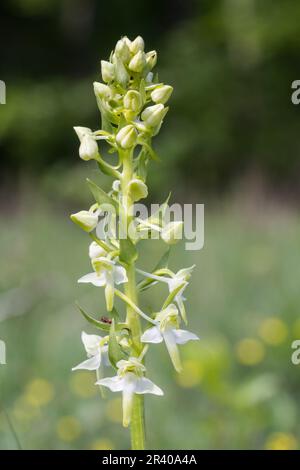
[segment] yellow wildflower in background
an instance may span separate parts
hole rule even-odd
[[[28,422],[38,417],[40,413],[40,410],[35,406],[31,406],[28,402],[27,398],[25,396],[21,396],[16,399],[12,409],[13,417],[13,418],[17,420],[17,421]]]
[[[201,381],[203,376],[203,369],[201,363],[196,360],[188,359],[183,361],[183,368],[182,373],[176,376],[177,383],[182,387],[187,388],[191,388],[198,385]]]
[[[274,346],[278,345],[285,341],[288,335],[288,331],[287,327],[283,321],[275,317],[271,317],[264,320],[261,324],[259,328],[258,332],[261,338],[268,344]]]
[[[122,402],[121,398],[117,398],[111,400],[107,402],[106,413],[107,418],[111,421],[115,423],[122,423]]]
[[[114,446],[112,442],[108,439],[98,439],[91,443],[91,444],[89,448],[91,450],[113,450],[114,448]]]
[[[70,379],[70,387],[72,392],[76,395],[83,398],[89,398],[93,397],[98,393],[98,389],[95,385],[95,378],[93,373],[89,373],[86,371],[78,371],[77,374],[72,375]]]
[[[270,435],[266,442],[265,447],[266,449],[271,450],[296,450],[297,448],[297,441],[295,436],[289,433],[277,432],[279,433],[274,433]]]
[[[28,404],[34,407],[40,407],[48,404],[54,397],[54,387],[49,381],[40,378],[36,378],[27,384],[24,397]]]
[[[71,442],[75,440],[80,436],[81,432],[81,425],[78,419],[72,416],[64,416],[59,419],[57,425],[56,429],[58,437],[63,441],[67,442]]]
[[[236,355],[238,360],[241,364],[250,366],[255,365],[261,362],[265,355],[265,350],[263,345],[260,341],[253,338],[245,338],[238,342],[236,346]]]

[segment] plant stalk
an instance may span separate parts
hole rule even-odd
[[[134,394],[130,428],[131,438],[131,444],[132,450],[141,450],[145,449],[145,436],[144,413],[144,399],[143,395]],[[128,152],[124,152],[123,159],[122,189],[123,197],[123,202],[126,215],[126,226],[128,227],[132,219],[132,214],[133,202],[128,192],[128,184],[132,178],[133,174],[133,164],[132,159],[133,151]],[[127,311],[126,322],[130,329],[132,338],[133,348],[137,353],[138,357],[142,350],[141,335],[141,328],[139,315],[135,311],[130,305],[127,305]],[[125,293],[129,299],[133,301],[138,306],[135,273],[135,263],[133,262],[126,267],[128,281],[125,285]]]

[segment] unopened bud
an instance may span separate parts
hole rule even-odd
[[[126,87],[129,80],[129,75],[122,61],[119,57],[115,56],[113,59],[114,63],[115,75],[115,80],[124,88]]]
[[[98,223],[98,215],[89,211],[83,210],[70,216],[71,220],[78,225],[84,230],[87,232],[90,232],[95,229]]]
[[[156,103],[165,104],[169,99],[173,91],[173,87],[168,85],[162,85],[164,86],[160,86],[153,90],[151,94],[151,99]]]
[[[150,71],[156,65],[157,59],[157,52],[154,50],[147,53],[146,54],[146,58],[147,66],[148,64]]]
[[[82,138],[81,143],[79,149],[79,155],[81,159],[86,161],[94,159],[96,159],[98,155],[98,147],[97,143],[91,135],[87,134]]]
[[[135,145],[137,138],[137,133],[135,127],[132,125],[128,125],[124,127],[117,133],[116,140],[118,144],[118,145],[124,149],[127,149]]]
[[[141,94],[137,91],[133,90],[129,90],[126,94],[124,98],[124,106],[125,108],[130,110],[137,114],[140,110],[143,104]]]
[[[129,192],[131,197],[133,201],[139,201],[139,200],[147,197],[148,195],[148,189],[146,184],[141,180],[136,178],[131,180],[128,185]]]
[[[137,36],[131,43],[130,48],[131,53],[135,54],[139,51],[144,51],[144,41],[142,37],[141,36]]]
[[[168,110],[168,108],[166,108],[161,104],[157,104],[146,108],[141,115],[142,118],[146,126],[153,127],[153,128],[160,125],[162,121]]]
[[[130,61],[128,66],[131,71],[138,73],[142,72],[146,64],[146,57],[144,52],[140,51],[138,51],[133,57]]]
[[[105,99],[107,100],[111,98],[112,96],[111,90],[109,86],[106,85],[99,82],[95,82],[93,83],[95,95],[101,98],[101,99]]]
[[[103,60],[101,60],[101,72],[103,81],[107,83],[111,82],[114,78],[114,65],[110,62]]]
[[[120,58],[123,63],[128,63],[130,59],[130,55],[131,56],[129,48],[127,44],[127,41],[122,38],[117,43],[115,49],[115,54]]]
[[[89,128],[79,126],[75,126],[77,127],[74,127],[74,131],[75,131],[80,141],[81,142],[84,136],[87,135],[92,135],[92,130]]]
[[[168,223],[163,229],[161,233],[162,240],[163,239],[167,244],[171,245],[175,244],[180,240],[182,239],[183,227],[183,222],[181,221],[175,221]]]

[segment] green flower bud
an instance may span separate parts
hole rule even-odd
[[[130,61],[128,66],[131,71],[138,73],[142,72],[144,68],[146,65],[146,57],[144,52],[140,51],[138,51],[133,57]]]
[[[95,82],[93,83],[95,95],[100,98],[103,99],[107,100],[111,98],[112,97],[112,93],[110,87],[106,85],[99,82]]]
[[[130,110],[137,114],[140,110],[143,104],[141,94],[137,91],[133,90],[129,90],[126,94],[124,98],[124,106],[125,108]]]
[[[116,140],[118,144],[118,145],[124,149],[127,149],[135,145],[137,138],[137,133],[135,127],[132,125],[128,125],[124,127],[117,133]]]
[[[180,240],[182,239],[183,227],[183,222],[181,221],[173,221],[166,225],[163,229],[161,233],[162,238],[167,244],[171,245],[175,244]]]
[[[134,40],[134,41],[131,42],[130,46],[130,50],[132,54],[136,54],[139,51],[144,51],[144,41],[142,37],[141,36],[137,36]]]
[[[115,76],[115,80],[124,88],[126,87],[129,80],[129,75],[122,61],[116,55],[113,59],[114,63]]]
[[[92,135],[92,130],[89,128],[78,126],[77,126],[73,128],[77,135],[80,141],[81,142],[84,136],[87,135]]]
[[[141,180],[136,178],[131,180],[128,185],[129,193],[133,201],[139,201],[139,200],[147,197],[148,195],[148,189],[146,184]]]
[[[107,61],[103,60],[101,60],[101,72],[103,81],[107,83],[111,82],[114,78],[114,65],[111,63]]]
[[[82,139],[79,149],[79,155],[81,159],[86,161],[94,159],[96,159],[98,155],[98,147],[97,143],[94,138],[90,135],[86,134]]]
[[[169,99],[173,91],[173,87],[168,85],[162,85],[164,86],[160,86],[153,90],[151,94],[151,99],[154,101],[152,102],[158,103],[165,104]]]
[[[157,104],[146,108],[141,115],[142,119],[144,122],[146,126],[153,127],[153,128],[159,126],[162,122],[162,121],[168,110],[168,108],[165,108],[163,104]]]
[[[146,58],[147,66],[148,64],[150,71],[156,65],[157,59],[157,52],[154,50],[147,53],[146,54]]]
[[[87,232],[90,232],[95,229],[98,223],[98,215],[89,211],[83,210],[70,216],[71,220],[78,225],[84,230]]]
[[[131,56],[130,52],[126,39],[122,38],[117,43],[115,48],[115,52],[116,56],[120,58],[123,63],[128,63],[129,61]]]

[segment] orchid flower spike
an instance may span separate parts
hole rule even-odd
[[[88,357],[88,359],[82,362],[76,366],[72,368],[72,371],[78,370],[80,369],[93,371],[99,369],[102,363],[106,366],[110,365],[108,357],[108,336],[103,337],[96,335],[92,334],[88,334],[82,331],[81,338]]]
[[[155,319],[158,323],[158,325],[146,330],[141,337],[141,341],[145,343],[160,343],[164,340],[173,364],[177,372],[181,372],[182,368],[177,344],[184,344],[191,340],[199,340],[198,336],[186,330],[179,329],[179,320],[178,309],[174,304],[170,304],[167,308],[158,313]]]
[[[96,286],[105,287],[105,296],[107,309],[109,312],[113,309],[114,303],[114,296],[115,284],[117,285],[128,282],[128,280],[125,268],[116,264],[117,263],[107,257],[101,256],[92,259],[92,263],[94,270],[94,272],[85,275],[78,280],[78,283],[90,283]],[[96,248],[93,244],[93,248],[90,247],[90,255],[94,253]]]
[[[126,427],[130,425],[134,394],[144,394],[148,393],[156,395],[163,395],[163,391],[150,380],[144,377],[146,370],[145,366],[135,357],[131,357],[127,360],[120,360],[117,364],[118,370],[117,375],[113,377],[100,379],[95,383],[98,385],[104,386],[115,392],[121,391],[123,396],[123,426]]]
[[[174,272],[168,268],[169,248],[151,274],[137,268],[142,250],[138,246],[140,241],[150,237],[161,238],[168,246],[177,243],[183,236],[183,221],[166,218],[169,197],[152,216],[143,219],[136,214],[137,201],[148,197],[149,187],[147,177],[151,160],[157,160],[152,141],[159,132],[168,111],[167,103],[173,91],[172,86],[159,81],[156,71],[157,54],[155,50],[146,51],[143,39],[139,36],[132,40],[123,35],[108,58],[101,61],[101,73],[103,82],[94,82],[94,91],[101,118],[102,127],[94,131],[90,128],[78,126],[74,128],[80,142],[79,155],[84,161],[95,160],[97,169],[105,175],[112,178],[110,189],[106,191],[88,178],[87,183],[95,202],[89,209],[71,215],[71,220],[82,228],[91,238],[88,252],[92,267],[91,272],[80,278],[78,283],[87,283],[104,288],[106,310],[113,313],[99,321],[79,306],[80,312],[91,325],[104,332],[103,337],[82,332],[82,339],[88,358],[72,369],[96,370],[98,385],[106,387],[114,392],[121,391],[123,396],[123,423],[125,427],[130,424],[131,441],[133,450],[145,449],[144,403],[143,394],[163,395],[163,391],[147,378],[144,360],[149,349],[149,343],[160,343],[164,341],[175,369],[180,372],[181,366],[178,345],[199,338],[194,334],[179,328],[181,316],[186,323],[184,291],[188,285],[194,266]],[[141,309],[138,293],[162,281],[169,288],[165,290],[166,297],[160,312],[150,316]],[[115,377],[100,378],[99,367],[109,363],[118,370]],[[146,277],[140,284],[136,282],[135,270]],[[118,312],[113,308],[115,295],[119,299]],[[102,158],[102,148],[107,154],[107,158]],[[115,154],[116,158],[110,159],[109,154]]]

